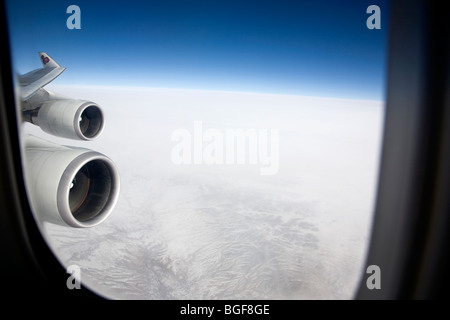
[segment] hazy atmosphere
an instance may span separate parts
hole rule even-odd
[[[83,282],[106,296],[115,298],[192,299],[344,299],[351,298],[362,271],[372,215],[384,105],[380,102],[292,96],[164,89],[49,86],[52,90],[75,97],[81,97],[95,101],[105,108],[107,124],[104,133],[96,142],[77,142],[55,138],[39,132],[39,128],[26,124],[25,131],[65,144],[94,149],[108,155],[117,164],[121,178],[121,193],[116,209],[104,223],[91,229],[74,229],[47,224],[45,228],[50,243],[65,265],[75,264],[81,267]],[[279,171],[273,175],[260,175],[259,164],[173,164],[170,154],[177,143],[171,140],[172,133],[182,127],[193,133],[195,121],[203,121],[204,128],[262,128],[279,130]],[[128,112],[131,105],[138,116]]]

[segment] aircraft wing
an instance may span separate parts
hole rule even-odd
[[[39,222],[45,222],[80,228],[95,226],[106,219],[113,209],[118,199],[120,186],[119,175],[114,163],[106,156],[98,152],[88,149],[76,147],[62,146],[27,134],[24,140],[25,152],[25,173],[28,192],[33,211]],[[48,91],[43,87],[61,74],[65,69],[56,62],[44,52],[39,52],[39,56],[42,62],[42,68],[29,72],[17,78],[21,86],[22,110],[21,120],[38,126],[45,132],[54,136],[71,139],[86,140],[96,139],[102,132],[104,127],[103,111],[97,104],[91,101],[70,98]]]
[[[40,89],[52,81],[60,75],[66,68],[62,67],[47,54],[44,52],[39,52],[40,57],[44,68],[34,70],[23,75],[19,76],[19,83],[21,88],[20,93],[22,101],[24,101],[28,99]]]

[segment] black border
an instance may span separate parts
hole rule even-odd
[[[450,285],[448,248],[450,244],[450,113],[450,76],[449,21],[444,2],[410,1],[392,1],[391,11],[388,74],[388,91],[384,138],[376,209],[367,264],[381,266],[381,290],[368,290],[363,276],[356,299],[415,299],[448,298]],[[5,6],[1,0],[0,11],[0,39],[4,39],[0,57],[0,74],[1,78],[0,97],[0,183],[0,275],[2,279],[0,288],[3,297],[22,299],[44,300],[67,298],[95,299],[102,298],[84,287],[80,290],[68,290],[66,286],[67,274],[44,241],[37,227],[30,210],[23,180],[13,85]],[[269,301],[274,313],[294,311],[303,304],[296,301],[292,302]],[[158,309],[167,308],[168,314],[176,315],[180,307],[189,301],[164,302],[156,300],[152,305]],[[222,302],[195,301],[196,305],[221,304]],[[229,304],[245,303],[228,301]],[[248,300],[246,304],[256,304]]]
[[[79,290],[67,290],[66,281],[69,275],[50,250],[42,236],[34,220],[29,204],[23,178],[20,143],[17,122],[13,73],[11,69],[11,61],[6,12],[4,1],[0,2],[0,39],[2,39],[2,50],[0,50],[0,74],[1,78],[0,95],[0,128],[1,132],[0,141],[0,240],[0,289],[3,297],[24,299],[29,298],[36,300],[42,299],[81,298],[98,298],[100,297],[83,287]]]

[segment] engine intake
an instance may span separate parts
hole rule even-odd
[[[28,121],[40,127],[43,131],[53,135],[65,138],[83,140],[92,140],[98,137],[102,132],[104,128],[104,117],[101,108],[96,104],[92,102],[83,100],[63,99],[51,99],[43,102],[38,108],[24,112],[24,120]]]
[[[25,168],[28,190],[32,206],[38,219],[59,224],[63,221],[73,227],[89,227],[97,225],[106,219],[114,208],[119,196],[119,174],[113,162],[107,157],[100,153],[86,149],[60,146],[31,136],[26,141]]]
[[[103,130],[104,126],[103,114],[99,106],[92,102],[80,100],[52,100],[46,102],[38,109],[37,122],[43,131],[57,136],[74,139],[92,140],[99,136]]]

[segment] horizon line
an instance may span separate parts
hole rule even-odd
[[[304,94],[282,93],[265,92],[251,91],[234,91],[230,90],[210,89],[202,89],[198,88],[194,89],[190,88],[159,87],[145,86],[133,86],[113,85],[71,84],[61,84],[51,83],[46,86],[73,87],[96,87],[105,89],[108,88],[124,88],[128,89],[151,90],[162,90],[185,91],[214,92],[219,93],[251,94],[265,95],[272,96],[288,96],[310,98],[317,98],[333,100],[342,100],[363,101],[378,102],[385,103],[387,99],[370,99],[356,98],[346,97],[324,96],[310,95]]]

